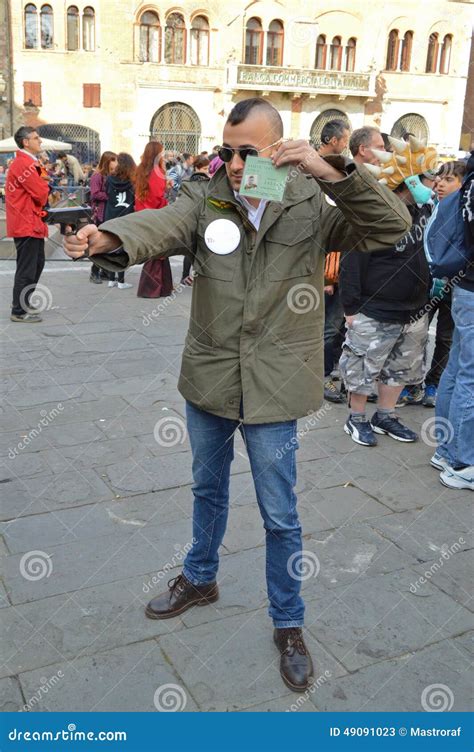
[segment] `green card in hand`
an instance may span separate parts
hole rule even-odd
[[[278,168],[274,166],[272,160],[268,158],[255,157],[249,156],[245,162],[245,167],[239,193],[244,196],[270,200],[273,201],[281,202],[284,194],[289,167],[285,166]]]

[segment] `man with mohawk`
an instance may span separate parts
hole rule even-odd
[[[367,255],[351,251],[342,258],[340,278],[340,292],[346,320],[347,332],[340,363],[340,370],[350,397],[351,412],[344,429],[356,443],[371,447],[377,444],[376,434],[386,434],[400,442],[414,442],[418,438],[416,433],[401,423],[395,412],[396,403],[404,385],[421,381],[423,377],[423,359],[429,324],[426,306],[429,300],[430,274],[423,247],[423,233],[432,211],[431,190],[424,182],[423,172],[435,166],[436,152],[411,135],[407,142],[389,137],[392,153],[369,146],[371,159],[364,166],[407,204],[413,221],[412,229],[390,249]],[[369,421],[365,415],[367,399],[374,391],[378,392],[377,410]]]

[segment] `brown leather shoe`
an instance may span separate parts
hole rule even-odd
[[[313,672],[313,665],[311,657],[305,645],[301,628],[283,628],[274,630],[274,641],[281,653],[280,666],[280,673],[285,684],[292,690],[298,692],[306,690],[312,684]]]
[[[147,617],[153,619],[163,619],[175,617],[195,605],[207,605],[218,600],[219,594],[216,582],[200,585],[194,585],[182,574],[168,582],[168,591],[159,595],[150,601],[146,607],[145,612]]]

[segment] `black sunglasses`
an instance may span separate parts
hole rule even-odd
[[[228,163],[232,161],[234,153],[238,153],[241,160],[245,162],[245,161],[248,156],[255,157],[264,151],[281,142],[281,138],[279,140],[261,149],[257,149],[254,147],[245,147],[233,148],[225,146],[221,147],[217,150],[218,155],[224,163]]]

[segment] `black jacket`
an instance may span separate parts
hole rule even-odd
[[[466,248],[470,250],[470,256],[471,260],[466,269],[462,280],[459,284],[459,286],[474,293],[474,176],[474,151],[473,151],[467,166],[469,178],[464,181],[460,194],[461,206],[465,232],[465,240]]]
[[[105,209],[104,220],[114,219],[133,212],[135,198],[133,184],[129,181],[120,181],[114,175],[107,177],[105,188],[108,198]]]
[[[419,314],[429,300],[430,279],[429,270],[423,247],[423,232],[432,211],[432,205],[425,205],[421,207],[408,207],[413,219],[412,228],[392,249],[365,254],[355,250],[344,253],[341,260],[339,285],[343,308],[346,315],[352,315],[361,312],[373,319],[384,322],[407,323]]]

